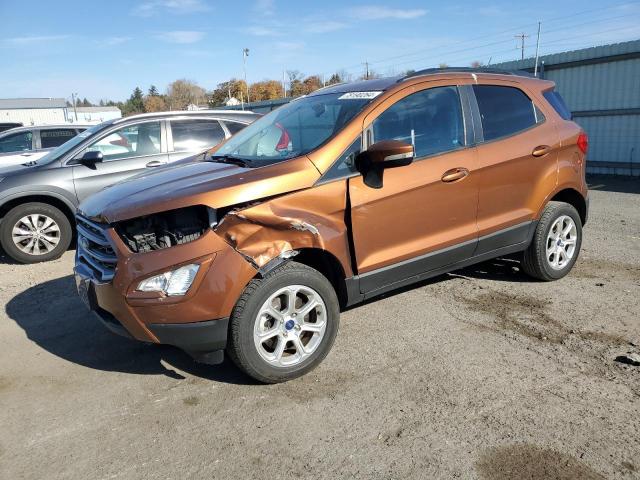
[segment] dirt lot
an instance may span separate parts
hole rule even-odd
[[[35,266],[12,265],[0,260],[0,406],[0,478],[97,478],[414,478],[545,479],[640,478],[640,368],[615,362],[617,356],[640,350],[640,181],[592,178],[591,219],[586,228],[582,255],[570,276],[556,283],[530,282],[512,261],[495,261],[447,275],[345,312],[335,348],[321,367],[302,379],[276,386],[255,385],[227,362],[219,367],[198,366],[177,349],[135,343],[112,335],[86,314],[75,294],[71,273],[73,252],[52,263]]]

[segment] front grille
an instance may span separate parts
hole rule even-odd
[[[101,282],[108,282],[113,279],[117,262],[117,257],[105,232],[105,226],[92,222],[81,216],[76,217],[78,240],[76,261],[85,265],[90,269],[93,274],[95,279]]]

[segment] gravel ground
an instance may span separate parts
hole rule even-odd
[[[571,275],[555,283],[532,282],[519,271],[517,262],[502,259],[459,271],[401,291],[342,313],[341,329],[333,351],[319,368],[305,377],[283,385],[256,385],[227,362],[215,368],[196,364],[178,349],[136,343],[114,336],[85,313],[75,293],[71,273],[73,251],[54,262],[35,266],[14,265],[0,260],[0,352],[0,478],[35,478],[103,479],[114,478],[415,478],[544,479],[640,478],[640,368],[615,361],[617,356],[640,351],[640,181],[597,177],[591,178],[591,219],[585,230],[582,254]]]

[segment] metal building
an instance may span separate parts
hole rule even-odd
[[[24,125],[47,124],[61,124],[67,122],[67,107],[65,99],[61,98],[16,98],[14,99],[0,99],[0,123],[16,122]]]
[[[90,107],[68,107],[68,122],[87,123],[100,123],[109,120],[123,117],[121,111],[118,107],[112,106],[94,106]]]
[[[539,76],[554,81],[558,90],[573,113],[574,120],[582,126],[589,136],[590,143],[587,166],[587,172],[640,176],[640,39],[622,43],[600,46],[543,56],[539,59]],[[500,68],[522,70],[533,72],[535,59],[528,59],[491,65]]]

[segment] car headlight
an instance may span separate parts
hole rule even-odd
[[[139,283],[137,290],[145,292],[162,292],[169,296],[178,296],[186,294],[194,280],[199,268],[199,264],[190,264],[168,272],[148,278]]]

